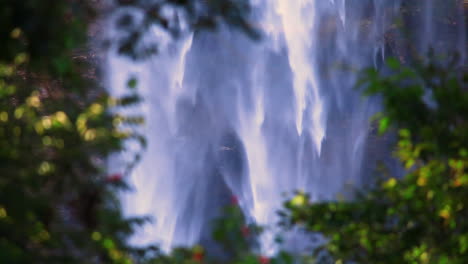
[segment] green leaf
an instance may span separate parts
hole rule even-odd
[[[379,123],[379,127],[378,132],[380,134],[384,134],[387,130],[389,127],[390,123],[390,119],[387,117],[383,117],[385,118],[380,119]]]
[[[135,89],[137,86],[138,82],[136,78],[134,77],[133,77],[129,79],[127,83],[127,86],[131,89]]]
[[[388,67],[389,67],[394,70],[398,70],[401,66],[400,61],[398,59],[391,57],[393,58],[388,58],[386,62]]]
[[[411,133],[408,129],[400,129],[399,132],[400,137],[405,138],[409,138]]]

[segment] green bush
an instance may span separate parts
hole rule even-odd
[[[8,0],[0,2],[0,38],[3,44],[0,53],[0,263],[126,263],[141,262],[155,255],[157,247],[133,248],[127,244],[128,238],[133,232],[133,228],[147,220],[143,218],[127,219],[123,217],[117,195],[119,191],[127,189],[123,179],[134,164],[123,164],[124,171],[110,175],[107,160],[110,154],[124,151],[127,140],[137,140],[144,148],[145,140],[131,128],[144,122],[140,116],[124,116],[117,114],[119,108],[132,106],[139,101],[135,80],[130,80],[128,94],[120,98],[111,98],[100,84],[99,67],[93,62],[94,50],[88,46],[89,27],[95,23],[97,13],[108,7],[97,1]],[[136,57],[139,36],[152,25],[158,25],[176,35],[177,28],[167,28],[170,22],[159,13],[163,6],[172,6],[185,12],[191,30],[212,27],[222,21],[254,34],[246,20],[249,7],[246,1],[176,1],[168,0],[155,3],[140,1],[116,1],[115,10],[126,5],[144,11],[145,26],[141,32],[125,29],[125,25],[119,25],[129,38],[113,40],[122,53]],[[204,5],[202,9],[194,8],[200,4]]]
[[[388,65],[391,72],[386,74],[380,74],[374,69],[368,70],[360,83],[368,95],[378,95],[382,98],[383,110],[378,117],[379,132],[383,133],[388,130],[398,132],[399,138],[394,155],[401,161],[407,172],[402,179],[395,178],[383,171],[375,185],[369,190],[362,191],[355,200],[348,202],[327,202],[315,204],[309,203],[306,194],[299,203],[297,198],[285,203],[290,218],[285,220],[286,225],[304,225],[309,231],[322,233],[328,236],[329,240],[318,252],[325,249],[332,254],[338,263],[468,263],[468,209],[466,204],[468,195],[468,96],[466,88],[468,81],[468,72],[460,64],[456,58],[452,60],[437,60],[433,57],[428,63],[413,67],[404,67],[395,59],[389,60]]]

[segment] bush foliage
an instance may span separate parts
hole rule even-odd
[[[129,81],[129,93],[121,98],[111,98],[100,84],[99,67],[94,62],[96,48],[88,44],[92,26],[96,26],[97,13],[104,13],[112,17],[115,10],[140,10],[143,14],[143,26],[136,29],[128,24],[133,18],[124,12],[115,25],[123,33],[121,38],[108,40],[123,54],[137,58],[140,37],[150,26],[158,26],[178,37],[177,32],[214,27],[219,23],[226,23],[254,34],[246,20],[249,9],[248,2],[227,0],[223,1],[115,1],[113,6],[94,0],[64,1],[41,0],[8,0],[0,2],[0,38],[3,44],[0,53],[0,263],[124,263],[141,262],[149,256],[154,256],[155,247],[133,248],[126,243],[135,226],[143,223],[146,219],[124,219],[116,193],[127,188],[123,180],[128,170],[110,175],[107,163],[108,155],[124,150],[126,141],[135,140],[144,146],[144,138],[131,129],[144,121],[138,116],[121,116],[116,109],[133,105],[139,102],[135,81]],[[164,17],[163,8],[175,8],[180,16]],[[125,164],[129,169],[134,164]]]
[[[329,241],[317,251],[325,249],[333,255],[339,263],[466,263],[468,259],[468,211],[466,198],[468,194],[468,96],[466,88],[468,81],[468,73],[455,58],[449,61],[432,59],[427,63],[410,68],[402,66],[396,59],[389,60],[388,65],[391,70],[389,74],[380,74],[372,68],[366,72],[361,83],[368,95],[381,95],[384,107],[383,112],[378,116],[379,130],[382,134],[388,130],[398,132],[399,138],[394,155],[401,161],[407,172],[405,176],[399,179],[385,173],[380,176],[374,187],[361,193],[356,199],[350,202],[328,202],[316,204],[309,204],[306,195],[303,203],[287,202],[286,206],[291,218],[285,220],[286,224],[303,225],[310,231],[323,233],[329,237]]]

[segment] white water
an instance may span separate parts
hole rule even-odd
[[[364,99],[352,88],[356,80],[356,70],[379,65],[389,51],[384,39],[385,34],[391,31],[401,3],[397,0],[256,0],[254,18],[266,33],[264,39],[258,43],[250,40],[241,33],[222,28],[218,33],[201,33],[187,36],[178,42],[166,45],[165,52],[143,63],[136,64],[117,56],[110,56],[109,70],[112,90],[117,94],[123,93],[126,77],[137,74],[144,104],[138,111],[144,112],[147,122],[144,132],[150,142],[143,159],[128,181],[137,191],[123,196],[124,208],[128,215],[150,214],[156,221],[144,227],[134,238],[134,243],[143,244],[157,241],[165,251],[175,246],[185,246],[207,240],[210,220],[217,215],[220,207],[233,195],[237,196],[243,209],[250,220],[265,226],[274,226],[277,220],[276,213],[284,199],[283,193],[301,190],[310,193],[313,200],[336,199],[338,195],[346,197],[351,186],[361,186],[370,177],[372,164],[383,153],[375,151],[377,142],[371,138],[368,120],[379,108],[378,101]],[[435,12],[429,0],[421,1],[421,16],[414,25],[414,43],[423,53],[440,33],[434,23]],[[278,248],[273,242],[276,229],[272,228],[261,237],[262,253],[273,254]],[[454,49],[466,42],[462,30],[454,41]],[[155,39],[162,33],[155,31]],[[394,29],[393,34],[402,34]]]

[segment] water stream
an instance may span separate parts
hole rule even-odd
[[[351,189],[369,182],[376,159],[386,159],[385,140],[376,139],[368,120],[379,108],[378,98],[365,99],[353,88],[357,78],[357,71],[366,67],[379,67],[388,55],[404,58],[398,46],[389,39],[405,33],[397,25],[403,0],[255,0],[253,18],[265,33],[262,41],[253,41],[239,32],[223,27],[217,32],[199,32],[187,35],[175,43],[168,43],[164,52],[142,63],[135,63],[113,54],[109,59],[110,84],[115,94],[123,93],[128,76],[137,75],[144,102],[138,110],[145,115],[147,122],[143,129],[149,143],[143,159],[134,171],[129,182],[137,191],[123,195],[124,208],[128,215],[149,214],[155,218],[154,223],[146,225],[134,238],[134,243],[143,244],[156,241],[165,249],[199,243],[208,237],[210,220],[219,213],[220,206],[229,202],[229,197],[235,195],[248,218],[260,225],[273,226],[277,220],[276,213],[285,198],[284,193],[300,190],[310,193],[313,201],[351,197]],[[463,50],[465,39],[462,14],[450,9],[436,9],[432,3],[438,0],[407,0],[418,6],[418,14],[412,17],[411,37],[415,46],[422,54],[430,47],[439,45],[437,40],[444,37],[453,39],[453,48]],[[261,251],[265,254],[273,254],[277,248],[274,242],[275,228],[261,236]],[[461,25],[456,32],[449,32],[444,28],[440,28],[436,18],[444,18],[448,16]],[[153,38],[158,39],[163,34],[155,29]]]

